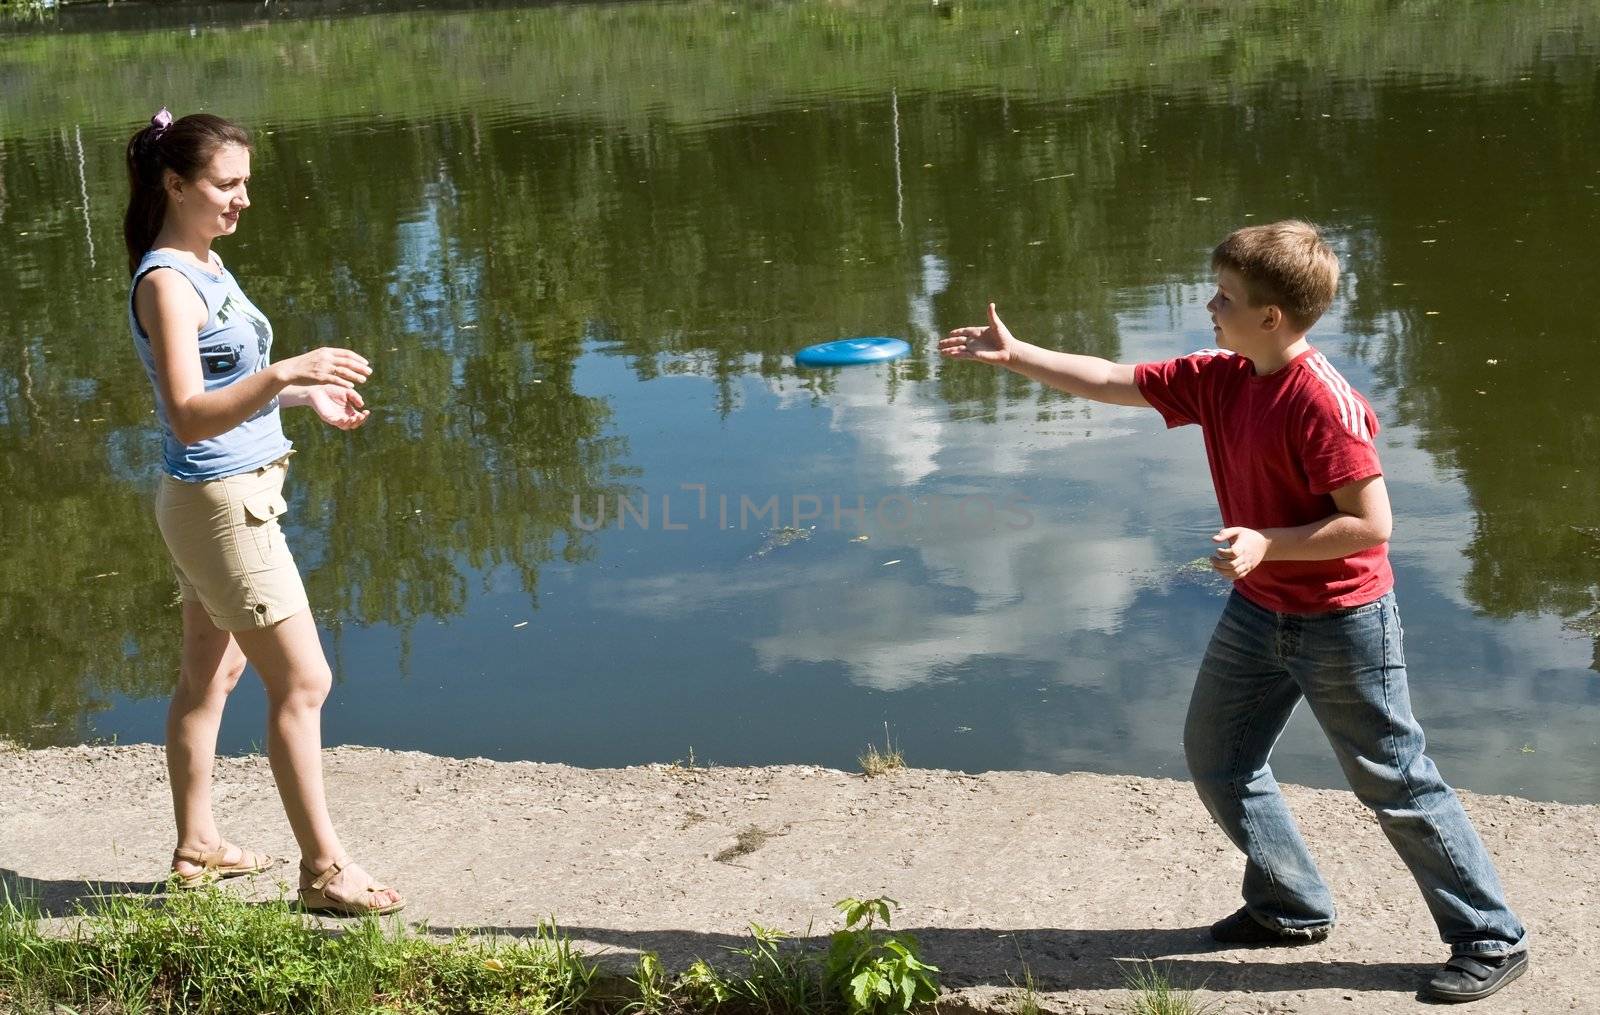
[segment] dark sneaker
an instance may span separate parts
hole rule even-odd
[[[1496,957],[1464,955],[1453,956],[1426,984],[1421,992],[1426,999],[1452,1003],[1467,1002],[1490,996],[1526,972],[1529,954],[1522,952]]]
[[[1213,940],[1227,944],[1257,946],[1295,946],[1309,944],[1325,939],[1331,931],[1331,925],[1308,928],[1296,932],[1276,930],[1265,926],[1254,919],[1245,908],[1241,909],[1212,925],[1210,931]]]

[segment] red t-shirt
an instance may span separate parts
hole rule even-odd
[[[1350,483],[1383,473],[1373,441],[1380,428],[1370,406],[1316,349],[1310,349],[1271,375],[1257,376],[1249,359],[1214,348],[1163,362],[1137,364],[1134,379],[1147,401],[1161,413],[1169,427],[1200,424],[1224,526],[1260,529],[1306,525],[1338,511],[1329,492]],[[1234,586],[1253,603],[1277,612],[1307,614],[1362,605],[1381,597],[1394,586],[1385,543],[1346,557],[1320,561],[1264,561]]]

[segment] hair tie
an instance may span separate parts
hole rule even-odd
[[[172,126],[173,118],[169,110],[163,106],[156,114],[151,117],[150,123],[151,131],[149,137],[151,141],[158,140]]]

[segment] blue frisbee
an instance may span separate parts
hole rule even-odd
[[[844,339],[807,346],[795,354],[796,365],[808,367],[832,367],[874,363],[892,360],[908,355],[910,348],[909,344],[901,339],[877,336]]]

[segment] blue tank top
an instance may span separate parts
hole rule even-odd
[[[170,252],[152,250],[144,255],[133,278],[129,298],[129,320],[135,348],[154,389],[156,374],[150,339],[139,324],[134,308],[134,294],[143,277],[157,268],[172,268],[189,280],[208,310],[208,319],[196,336],[205,392],[214,391],[265,368],[269,364],[272,333],[268,320],[245,296],[232,275],[219,262],[214,273]],[[292,446],[282,431],[278,397],[273,399],[241,424],[224,434],[187,445],[178,441],[172,430],[168,413],[156,388],[156,408],[163,436],[163,461],[168,473],[181,481],[200,482],[238,474],[266,465],[287,454]]]

